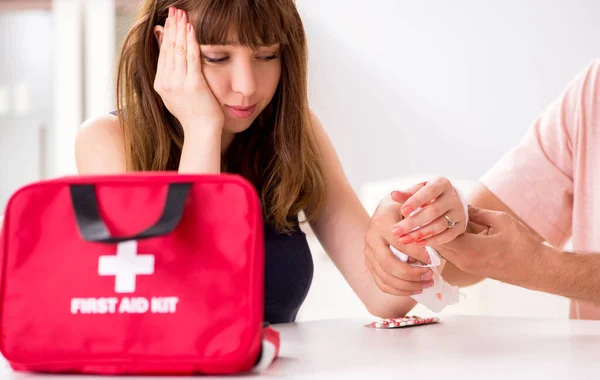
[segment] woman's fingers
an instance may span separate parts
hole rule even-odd
[[[178,10],[173,7],[169,8],[168,29],[165,33],[164,36],[165,41],[162,42],[165,44],[166,52],[165,57],[164,78],[168,81],[171,77],[175,68],[175,54],[177,31],[177,16]]]
[[[461,226],[455,226],[451,229],[449,229],[450,225],[449,221],[444,217],[447,216],[452,220],[458,220],[458,218],[462,216],[462,210],[454,211],[448,212],[426,225],[412,232],[400,237],[397,244],[407,244],[416,243],[423,246],[435,241],[438,244],[444,244],[460,234]],[[443,239],[437,239],[434,237],[441,237],[443,233],[444,238],[448,238],[447,242]]]
[[[204,78],[202,72],[202,65],[200,51],[200,47],[196,35],[196,31],[192,24],[188,23],[187,44],[188,48],[187,57],[187,73],[190,84],[195,88],[197,88],[203,84]]]
[[[172,6],[169,10],[169,15],[165,21],[163,28],[163,33],[160,42],[159,54],[155,79],[154,84],[154,88],[160,95],[164,89],[166,82],[164,79],[167,68],[167,62],[169,58],[169,49],[170,33],[170,29],[173,26],[168,24],[172,23],[171,19],[171,15],[173,12]]]
[[[187,25],[188,25],[186,12],[179,10],[177,12],[176,44],[175,51],[175,64],[174,73],[177,83],[182,84],[187,73]]]
[[[453,221],[459,221],[464,219],[464,213],[462,209],[458,209],[459,206],[454,196],[445,194],[423,208],[407,217],[395,225],[392,229],[393,234],[399,237],[402,237],[412,232],[419,227],[423,227],[450,213]],[[454,213],[455,210],[458,214]]]
[[[426,183],[427,184],[416,192],[413,196],[404,203],[401,211],[404,216],[407,217],[421,206],[426,205],[432,202],[446,191],[452,187],[451,183],[445,178],[440,177]]]

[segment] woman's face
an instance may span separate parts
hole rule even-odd
[[[270,102],[277,88],[281,74],[280,46],[276,45],[260,47],[256,50],[237,44],[235,40],[223,45],[201,45],[202,69],[205,78],[212,92],[221,106],[225,116],[225,131],[231,133],[238,133],[246,130]]]
[[[255,50],[239,44],[236,31],[232,25],[226,44],[218,45],[200,45],[203,74],[210,89],[220,105],[225,116],[224,132],[231,134],[239,133],[247,129],[271,101],[278,86],[282,68],[280,44],[259,47]],[[160,47],[164,34],[164,26],[155,26],[155,34]]]

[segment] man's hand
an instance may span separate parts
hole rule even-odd
[[[535,235],[525,225],[509,214],[502,212],[491,211],[469,206],[469,227],[467,232],[448,243],[435,247],[441,255],[460,269],[469,274],[487,277],[516,285],[528,287],[537,282],[535,276],[538,271],[531,270],[535,266],[544,264],[539,262],[544,256],[540,253],[543,245]]]

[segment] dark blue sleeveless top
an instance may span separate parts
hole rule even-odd
[[[305,234],[297,227],[293,233],[289,234],[279,233],[271,226],[265,223],[264,230],[265,236],[265,296],[264,315],[265,321],[272,323],[283,323],[295,321],[297,313],[305,298],[310,287],[313,275],[313,263],[311,254]]]
[[[300,229],[297,221],[293,232],[289,234],[277,232],[275,228],[268,223],[264,223],[265,255],[265,283],[264,306],[264,320],[272,324],[294,322],[298,312],[307,294],[311,284],[314,270],[312,257],[305,234]],[[110,113],[116,116],[116,111]]]

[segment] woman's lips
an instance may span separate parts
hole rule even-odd
[[[228,105],[226,106],[228,110],[233,116],[241,119],[245,119],[248,118],[253,115],[256,108],[256,105],[248,106],[245,107],[241,106],[230,106]]]

